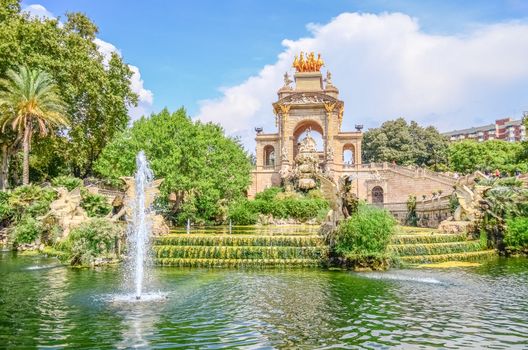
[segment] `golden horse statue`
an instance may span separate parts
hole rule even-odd
[[[301,51],[299,57],[295,56],[293,62],[292,67],[296,69],[297,72],[318,72],[324,66],[324,62],[321,57],[320,52],[315,59],[315,52],[306,53],[306,58],[304,52]]]

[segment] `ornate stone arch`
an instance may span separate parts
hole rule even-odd
[[[313,119],[305,119],[298,122],[293,129],[292,137],[293,147],[293,157],[295,158],[298,152],[298,147],[299,137],[308,129],[316,132],[320,134],[324,143],[325,135],[323,127],[320,122]]]

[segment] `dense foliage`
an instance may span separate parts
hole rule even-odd
[[[66,104],[67,113],[71,119],[71,126],[66,134],[61,130],[56,130],[53,138],[35,138],[32,145],[31,176],[34,180],[72,173],[77,176],[84,177],[91,174],[93,163],[107,143],[119,132],[125,129],[129,120],[127,108],[137,102],[137,95],[132,92],[130,79],[133,73],[119,55],[113,52],[108,59],[99,51],[95,41],[98,30],[97,26],[81,13],[68,13],[63,21],[52,19],[31,17],[26,13],[21,13],[20,0],[0,0],[0,77],[4,77],[8,69],[13,69],[21,65],[41,69],[49,73],[57,84],[59,94]],[[2,147],[2,157],[8,158],[10,162],[3,162],[0,174],[4,174],[11,164],[10,173],[13,179],[15,167],[19,165],[15,156],[20,144],[16,142],[16,133],[0,136]]]
[[[504,243],[507,248],[512,251],[523,251],[528,252],[528,217],[514,217],[516,218],[506,219],[506,228],[504,238]]]
[[[135,158],[139,150],[144,150],[156,177],[165,179],[161,187],[162,197],[158,203],[167,217],[174,222],[182,224],[189,218],[196,223],[220,222],[225,220],[226,211],[229,204],[245,196],[245,192],[250,183],[250,173],[251,167],[248,156],[242,147],[239,141],[225,136],[222,128],[216,124],[208,123],[194,122],[189,118],[184,110],[180,109],[172,114],[165,110],[148,118],[143,118],[135,122],[131,128],[112,141],[105,149],[94,167],[104,178],[117,179],[122,176],[131,176],[136,169]]]
[[[122,233],[123,228],[116,224],[107,220],[96,218],[82,224],[78,227],[72,230],[66,239],[58,244],[57,248],[66,254],[59,256],[73,265],[94,265],[96,258],[115,258],[116,256],[118,241]]]
[[[87,190],[83,189],[81,192],[82,196],[81,207],[86,210],[89,217],[103,217],[109,214],[112,208],[112,207],[104,196],[100,194],[91,193]]]
[[[472,140],[465,140],[451,143],[448,150],[450,168],[454,171],[462,173],[471,173],[477,170],[490,172],[494,172],[497,169],[502,172],[513,173],[518,170],[524,172],[528,171],[528,164],[527,160],[524,156],[524,150],[525,146],[521,143],[514,143],[497,140],[490,140],[483,142],[479,142]]]
[[[271,187],[257,194],[255,200],[242,199],[233,204],[229,209],[228,215],[234,224],[245,225],[256,224],[260,215],[271,216],[275,219],[294,219],[303,222],[313,219],[322,219],[327,213],[329,209],[328,203],[317,194],[317,191],[311,191],[306,195],[295,193],[288,193],[282,192],[282,189],[277,187]]]
[[[481,222],[481,229],[487,232],[489,240],[493,245],[501,251],[518,250],[522,247],[524,240],[521,232],[524,227],[526,217],[528,217],[528,189],[521,187],[521,182],[514,178],[507,178],[503,179],[481,181],[480,185],[486,185],[491,187],[484,192],[484,197],[482,201],[483,216]],[[528,248],[527,244],[524,248]]]
[[[22,243],[31,243],[45,234],[47,235],[49,228],[42,224],[38,218],[46,214],[49,210],[50,203],[56,198],[56,192],[49,188],[43,188],[33,185],[27,185],[18,187],[10,193],[5,193],[0,196],[0,220],[3,226],[8,226],[10,229],[10,242],[15,246]]]
[[[340,256],[350,259],[358,259],[374,257],[384,257],[387,253],[387,248],[396,226],[396,222],[393,216],[385,210],[362,203],[358,207],[357,212],[353,213],[350,217],[339,224],[335,237],[335,243],[334,250]]]
[[[69,176],[60,176],[52,179],[51,184],[56,187],[65,187],[68,191],[72,191],[74,189],[78,187],[81,187],[83,183],[81,179]]]
[[[447,158],[446,152],[448,144],[447,138],[441,135],[436,128],[431,126],[424,128],[413,121],[409,124],[402,118],[385,122],[378,128],[372,128],[365,132],[363,136],[362,153],[363,162],[395,162],[402,165],[414,164],[419,166],[424,165],[437,170],[444,170]]]

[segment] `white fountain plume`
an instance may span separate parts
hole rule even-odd
[[[136,161],[137,170],[135,176],[135,198],[134,198],[132,219],[129,225],[128,232],[128,245],[131,268],[133,272],[134,291],[136,300],[141,299],[142,292],[145,275],[145,271],[148,254],[149,242],[149,234],[151,230],[151,223],[147,214],[146,201],[146,191],[151,185],[153,178],[153,173],[149,166],[144,152],[141,151],[137,154]]]

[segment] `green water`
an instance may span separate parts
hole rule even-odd
[[[386,273],[363,274],[318,270],[253,270],[156,268],[152,271],[150,291],[163,291],[165,299],[135,303],[114,301],[121,292],[121,272],[118,267],[95,270],[58,267],[56,260],[36,257],[15,257],[10,253],[0,253],[0,348],[178,348],[393,348],[482,348],[511,349],[528,347],[528,259],[497,259],[478,267],[443,270],[392,270]]]

